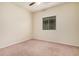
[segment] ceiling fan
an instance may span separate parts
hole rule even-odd
[[[32,2],[28,5],[30,6],[35,5],[41,5],[39,4],[43,2]]]
[[[34,5],[36,2],[32,2],[28,5],[30,6]]]

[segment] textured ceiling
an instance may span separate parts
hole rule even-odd
[[[12,3],[18,6],[23,7],[27,9],[32,12],[40,11],[41,10],[46,9],[50,7],[52,7],[63,3],[65,2],[40,2],[42,3],[38,5],[36,4],[35,4],[31,6],[28,5],[32,2],[14,2],[16,3]]]

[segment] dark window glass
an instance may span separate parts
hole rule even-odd
[[[47,17],[43,18],[43,30],[56,30],[56,16],[50,16],[52,17]]]

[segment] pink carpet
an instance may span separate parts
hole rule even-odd
[[[17,44],[4,48],[0,49],[0,56],[79,56],[79,47],[71,46],[63,44],[56,43],[52,42],[53,43],[49,42],[40,40],[38,40],[32,39],[34,40],[30,40]]]

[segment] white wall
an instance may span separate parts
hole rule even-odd
[[[49,41],[61,43],[72,45],[77,46],[79,46],[79,3],[68,3],[54,7],[51,8],[46,10],[37,12],[33,14],[33,32],[34,30],[33,34],[34,33],[33,37],[36,39],[44,40]],[[42,30],[42,18],[48,16],[46,17],[51,16],[53,16],[56,15],[56,30]]]
[[[32,29],[31,30],[32,26],[31,28],[32,24],[31,21],[32,23],[31,19],[32,21],[31,13],[28,11],[22,8],[12,4],[13,3],[0,3],[0,25],[1,23],[0,28],[0,37],[1,35],[0,40],[0,48],[2,48],[16,43],[21,42],[26,40],[31,39],[32,34],[31,36],[32,31],[31,33]]]
[[[44,11],[40,11],[35,13],[33,13],[33,19],[32,21],[32,16],[30,12],[25,9],[12,4],[13,3],[0,3],[0,48],[2,48],[13,44],[27,40],[32,38],[32,34],[33,36],[33,38],[43,40],[55,42],[61,43],[68,44],[76,46],[79,46],[79,3],[71,3],[58,6],[54,7]],[[42,30],[42,18],[48,16],[54,16],[52,15],[56,15],[56,30],[49,30],[51,31],[46,30]],[[32,30],[33,31],[33,35],[32,32]],[[33,30],[32,29],[33,27]]]

